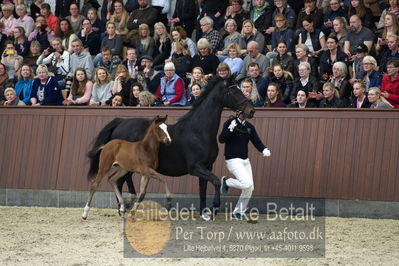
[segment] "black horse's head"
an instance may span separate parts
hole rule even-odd
[[[237,85],[235,83],[231,83],[229,84],[224,84],[226,85],[224,90],[223,99],[223,103],[224,107],[227,107],[232,109],[238,112],[240,112],[247,118],[252,118],[255,112],[253,105],[250,102],[244,95]]]

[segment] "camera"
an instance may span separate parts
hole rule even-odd
[[[49,46],[48,51],[50,54],[55,52],[56,50],[54,48],[50,47]]]
[[[138,66],[138,71],[141,72],[145,69],[146,66]]]
[[[73,78],[71,77],[66,77],[65,80],[65,90],[70,90],[72,85]]]
[[[5,52],[6,55],[13,55],[14,54],[14,50],[10,50],[8,48]]]

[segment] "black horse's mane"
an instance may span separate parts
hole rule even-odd
[[[216,90],[219,89],[214,87],[219,86],[223,86],[227,87],[229,85],[234,84],[234,77],[230,77],[226,79],[224,79],[218,76],[213,76],[210,80],[209,78],[207,85],[206,84],[207,89],[201,93],[201,94],[198,99],[197,98],[192,106],[191,110],[179,119],[178,118],[178,122],[186,120],[190,118],[194,112],[208,96],[212,91],[216,89]]]

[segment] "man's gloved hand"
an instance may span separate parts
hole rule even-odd
[[[232,120],[228,128],[230,131],[231,132],[233,132],[234,129],[237,125],[237,123],[235,119],[233,120]]]
[[[270,157],[271,155],[271,151],[269,149],[265,148],[262,152],[262,153],[264,157]]]

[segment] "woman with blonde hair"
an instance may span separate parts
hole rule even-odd
[[[23,57],[29,53],[29,47],[30,43],[28,41],[26,36],[25,35],[25,31],[23,27],[18,26],[13,29],[14,44],[18,55],[22,56]]]
[[[153,38],[151,37],[150,32],[149,26],[144,23],[139,25],[139,39],[137,40],[135,45],[136,51],[138,58],[140,58],[145,55],[153,56],[155,48],[155,42]]]
[[[178,41],[174,41],[172,45],[173,47],[174,52],[172,55],[171,61],[175,64],[176,72],[179,76],[183,77],[192,70],[192,63],[193,59],[191,57],[190,52],[188,49],[187,42],[184,40],[180,40]]]
[[[96,68],[94,75],[94,82],[91,99],[90,100],[89,105],[106,105],[106,103],[112,96],[112,88],[114,84],[114,81],[112,81],[112,77],[105,67],[99,66],[101,67]]]
[[[4,96],[6,100],[4,103],[5,106],[22,106],[27,105],[22,101],[20,100],[18,96],[17,96],[15,91],[13,88],[9,87],[10,88],[6,88],[4,92]]]
[[[208,40],[204,38],[202,38],[197,42],[197,46],[198,54],[194,56],[192,66],[194,67],[198,66],[201,67],[204,71],[205,75],[209,77],[212,75],[216,74],[216,70],[218,66],[220,61],[219,60],[215,54],[213,54],[211,46]]]
[[[63,97],[61,93],[61,90],[58,83],[55,78],[50,76],[46,65],[39,65],[36,70],[37,78],[33,79],[32,89],[30,97],[31,106],[52,105],[62,105]]]
[[[188,77],[190,80],[188,87],[189,91],[189,97],[191,94],[191,89],[194,83],[195,84],[199,84],[202,90],[206,85],[207,84],[207,80],[202,68],[200,67],[193,67],[191,75],[189,72]]]
[[[243,65],[243,61],[240,57],[240,46],[236,43],[230,43],[228,47],[228,57],[224,59],[223,63],[224,62],[228,64],[231,70],[232,74],[237,75],[240,73]]]
[[[116,27],[116,32],[118,35],[122,35],[122,37],[128,33],[127,25],[127,21],[129,16],[127,12],[124,7],[123,1],[119,0],[114,0],[113,3],[114,11],[109,20],[110,21],[115,23]]]
[[[398,35],[399,33],[399,22],[398,18],[394,15],[390,13],[389,13],[385,15],[384,20],[384,26],[383,30],[381,34],[378,38],[376,45],[376,50],[382,52],[387,49],[387,40],[388,36],[394,35]]]
[[[88,105],[88,104],[90,100],[93,88],[93,84],[92,81],[88,80],[87,74],[85,69],[83,68],[77,68],[75,71],[72,84],[71,89],[69,96],[63,103],[65,105]]]
[[[384,108],[389,109],[394,108],[381,94],[381,90],[377,87],[371,87],[367,96],[370,103],[370,108],[375,109],[380,109]]]
[[[282,100],[285,104],[289,104],[294,98],[292,99],[290,98],[292,93],[293,87],[293,77],[291,73],[287,71],[285,71],[281,65],[277,64],[272,67],[274,76],[269,79],[269,83],[273,83],[278,84],[282,91],[281,90],[282,96]]]
[[[252,41],[256,41],[259,45],[260,49],[260,53],[263,53],[265,49],[265,39],[262,33],[257,31],[253,23],[250,19],[246,19],[248,20],[244,20],[241,32],[241,39],[240,46],[242,50],[241,49],[241,54],[246,54],[247,52],[247,47],[248,43]]]
[[[119,93],[123,96],[123,104],[127,106],[129,103],[129,96],[131,92],[131,88],[133,83],[133,79],[130,76],[128,70],[124,65],[120,64],[116,69],[115,78],[116,76],[115,81],[112,88],[112,94]]]
[[[260,96],[256,87],[256,83],[251,79],[246,79],[242,81],[241,84],[240,88],[244,95],[250,102],[254,107],[262,107],[263,105],[263,100]]]
[[[165,26],[162,22],[157,22],[154,26],[154,38],[155,44],[153,58],[154,56],[154,63],[153,61],[154,66],[161,65],[163,65],[165,60],[169,58],[171,53],[172,45],[170,37]]]
[[[187,42],[188,48],[190,52],[191,57],[194,57],[197,53],[197,47],[194,41],[188,37],[186,32],[181,26],[177,26],[173,28],[172,27],[170,34],[172,38],[172,41],[184,40]],[[171,56],[173,53],[173,46],[171,50]]]

